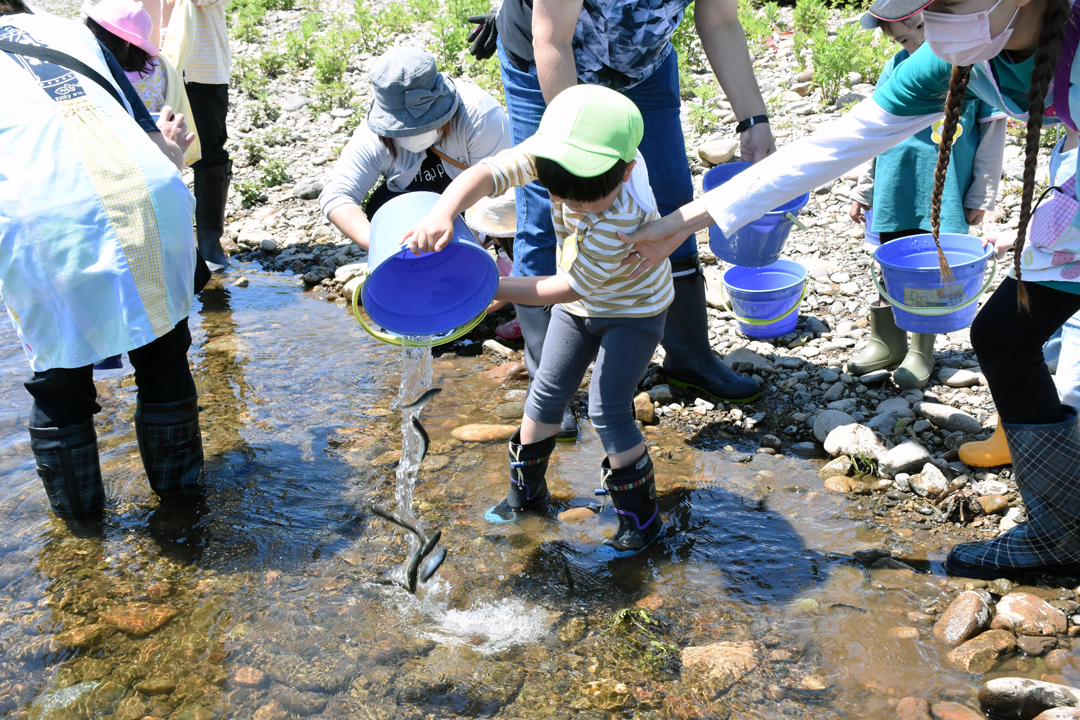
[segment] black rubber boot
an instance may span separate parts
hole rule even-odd
[[[550,456],[556,444],[555,437],[524,445],[520,444],[520,429],[512,437],[509,442],[510,489],[505,500],[488,510],[485,517],[489,522],[498,523],[516,520],[522,512],[546,502],[550,496],[545,477]]]
[[[564,412],[560,427],[555,437],[558,442],[573,442],[579,437],[579,431],[577,417],[571,408],[568,406]]]
[[[737,402],[751,402],[760,396],[761,389],[756,381],[731,369],[718,358],[710,344],[704,279],[697,256],[672,261],[674,300],[668,309],[662,345],[665,350],[664,372],[670,384],[694,389],[716,401]]]
[[[225,272],[229,265],[229,260],[221,245],[221,239],[224,234],[225,211],[229,185],[232,175],[232,164],[230,160],[226,164],[207,167],[201,167],[202,163],[194,169],[194,194],[196,201],[196,210],[195,214],[197,243],[199,250],[211,271],[215,273]]]
[[[76,518],[89,518],[99,513],[104,505],[105,493],[101,474],[96,435],[92,419],[82,424],[60,428],[28,428],[38,473],[41,478],[53,512],[58,516]]]
[[[138,402],[135,413],[135,426],[139,449],[151,488],[160,495],[196,495],[199,491],[198,481],[203,465],[204,456],[200,429],[197,395],[186,400],[177,402],[153,404]]]
[[[662,532],[663,524],[658,511],[653,464],[647,450],[633,465],[612,470],[606,457],[601,463],[601,492],[609,496],[617,514],[618,524],[615,535],[604,543],[619,557],[627,557],[636,554],[653,542]]]

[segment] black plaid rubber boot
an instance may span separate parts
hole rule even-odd
[[[631,556],[639,552],[653,542],[661,533],[663,526],[658,510],[653,464],[647,450],[633,465],[612,470],[606,457],[601,463],[601,493],[609,496],[617,514],[618,524],[615,535],[604,543],[619,557]]]
[[[1064,405],[1065,421],[1048,425],[1002,424],[1012,457],[1014,476],[1025,504],[1027,521],[988,542],[966,543],[955,546],[946,559],[945,569],[950,574],[973,578],[990,579],[1034,572],[1080,576],[1080,427],[1076,410]]]
[[[183,401],[154,404],[138,402],[135,413],[135,426],[139,449],[151,488],[160,495],[169,494],[195,494],[198,490],[198,480],[202,469],[204,456],[198,417],[197,395]]]
[[[104,504],[105,494],[101,473],[95,428],[92,419],[82,424],[60,428],[28,428],[38,473],[41,478],[53,512],[62,517],[86,518],[100,512]]]
[[[550,456],[556,444],[555,436],[550,438],[525,445],[520,444],[520,429],[510,439],[509,448],[510,489],[505,500],[488,510],[485,516],[488,521],[494,523],[508,522],[517,519],[522,512],[546,502],[550,496],[545,477]]]

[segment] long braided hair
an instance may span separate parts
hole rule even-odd
[[[1028,97],[1029,101],[1028,118],[1025,130],[1025,159],[1020,213],[1014,257],[1014,270],[1017,282],[1018,304],[1028,310],[1028,295],[1021,277],[1021,260],[1031,217],[1037,164],[1046,95],[1054,72],[1070,13],[1070,0],[1046,0],[1038,49],[1036,53]],[[954,67],[945,108],[945,120],[943,125],[931,207],[931,224],[942,270],[943,280],[949,280],[952,276],[939,244],[940,204],[954,132],[962,104],[962,92],[966,90],[970,67]],[[1059,102],[1068,102],[1067,88],[1060,92]],[[959,97],[954,100],[954,90]]]

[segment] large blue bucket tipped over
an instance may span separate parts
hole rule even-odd
[[[805,193],[747,224],[727,237],[715,224],[709,228],[710,248],[718,258],[731,264],[746,267],[759,267],[772,264],[777,261],[793,224],[788,215],[796,216],[809,200],[809,193]],[[751,163],[739,162],[721,165],[711,169],[703,176],[703,189],[707,192],[722,185],[740,172],[751,167]]]
[[[440,195],[428,192],[404,193],[383,205],[371,220],[369,259],[369,273],[362,289],[363,306],[372,321],[389,333],[402,337],[435,336],[447,333],[470,322],[483,313],[494,297],[499,281],[498,269],[491,255],[478,242],[460,217],[454,219],[454,237],[444,251],[413,255],[406,247],[398,244],[404,233],[425,217],[438,200]]]
[[[877,248],[873,256],[881,267],[888,300],[893,307],[896,324],[906,331],[927,334],[941,334],[965,328],[971,325],[977,310],[976,300],[987,288],[994,274],[984,283],[986,264],[995,251],[992,244],[984,248],[979,238],[958,234],[940,234],[940,243],[954,276],[954,281],[946,285],[942,284],[936,247],[931,234],[919,234],[890,241]]]

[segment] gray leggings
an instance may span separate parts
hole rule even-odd
[[[593,425],[600,437],[606,453],[613,454],[630,450],[643,440],[631,410],[634,394],[663,335],[666,310],[654,316],[641,318],[582,318],[569,313],[557,304],[552,310],[539,368],[530,386],[525,412],[528,417],[537,423],[558,424],[578,388],[590,362],[596,360],[590,385],[589,412]]]

